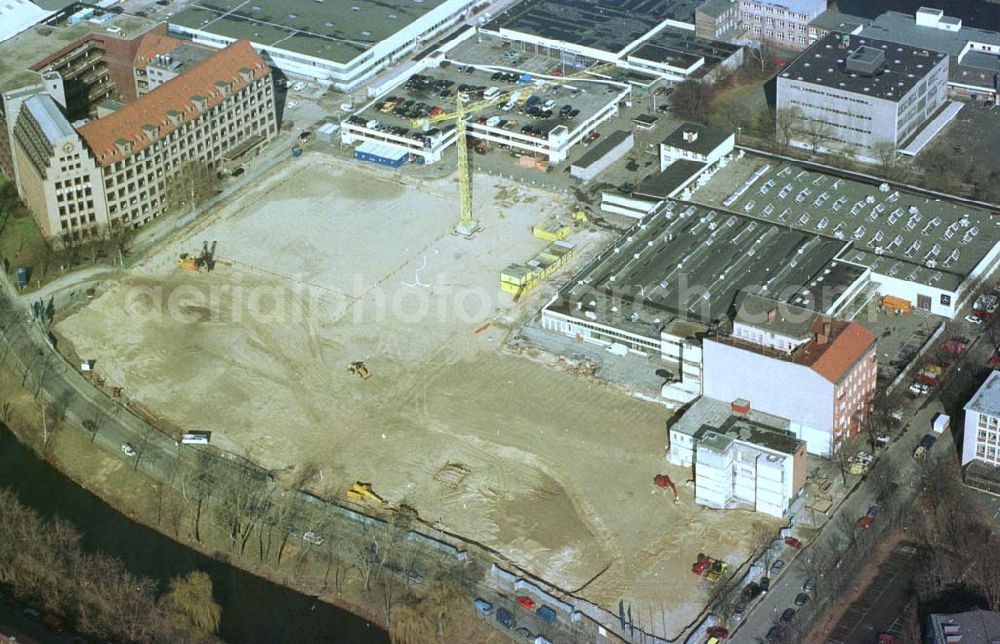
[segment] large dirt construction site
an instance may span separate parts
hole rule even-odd
[[[57,334],[76,356],[97,359],[97,371],[169,426],[213,431],[213,442],[244,453],[268,467],[290,474],[311,460],[322,469],[321,494],[339,494],[354,481],[368,481],[387,501],[412,505],[424,519],[497,550],[528,571],[612,609],[624,598],[633,605],[633,618],[662,633],[673,636],[700,612],[708,596],[707,582],[691,576],[690,565],[700,550],[738,563],[745,556],[754,532],[750,513],[701,510],[684,488],[678,505],[650,484],[655,473],[667,472],[681,485],[690,474],[664,462],[666,412],[657,405],[639,401],[601,383],[501,349],[506,334],[540,306],[548,284],[517,305],[499,289],[499,271],[510,262],[525,262],[546,245],[531,235],[531,225],[572,205],[566,198],[478,176],[474,198],[484,230],[472,241],[449,234],[457,216],[457,183],[453,180],[421,181],[377,167],[307,155],[282,167],[248,191],[192,225],[116,285],[56,325]],[[203,240],[218,240],[216,271],[195,273],[177,268],[179,253],[200,250]],[[606,234],[582,230],[568,238],[578,246],[579,257],[550,280],[560,281],[609,239]],[[373,375],[365,382],[346,369],[353,360],[365,360]]]

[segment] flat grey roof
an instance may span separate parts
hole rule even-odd
[[[699,59],[704,59],[707,65],[711,66],[727,59],[740,50],[741,46],[718,41],[714,41],[698,37],[693,32],[667,26],[642,43],[628,55],[652,62],[675,64],[686,69]]]
[[[772,298],[763,297],[755,293],[748,292],[742,294],[737,300],[734,321],[782,335],[793,338],[806,338],[812,335],[812,325],[818,314],[812,310],[778,301]]]
[[[991,211],[957,202],[913,193],[889,184],[867,183],[857,179],[838,177],[779,160],[749,154],[718,170],[709,183],[695,190],[692,200],[710,207],[721,208],[793,229],[807,231],[851,243],[839,257],[848,262],[870,267],[874,272],[947,290],[955,290],[1000,239],[1000,217],[992,216]],[[754,180],[737,197],[737,192],[755,176]]]
[[[639,197],[651,197],[657,200],[662,200],[667,198],[679,187],[704,168],[706,164],[686,159],[678,159],[668,166],[664,171],[653,174],[641,181],[632,194]]]
[[[75,131],[65,116],[51,97],[46,94],[36,94],[25,101],[22,108],[27,108],[38,123],[49,142],[53,143],[67,137],[75,136]]]
[[[662,209],[638,223],[588,265],[560,293],[550,309],[658,338],[659,331],[675,316],[707,324],[715,323],[727,316],[738,292],[752,287],[777,296],[786,294],[789,301],[825,272],[844,246],[843,242],[683,202],[667,201]],[[824,284],[836,287],[828,278]]]
[[[188,7],[169,19],[170,23],[231,38],[245,38],[256,44],[269,46],[336,62],[346,63],[449,0],[355,0],[251,0],[195,0]]]
[[[732,407],[732,401],[723,401],[703,395],[691,405],[670,427],[670,431],[677,431],[694,437],[704,428],[721,428],[733,414]],[[780,417],[758,411],[751,407],[745,418],[761,426],[780,431],[788,431],[789,421]]]
[[[992,75],[987,78],[970,77],[961,71],[983,70],[991,72],[1000,71],[1000,57],[978,52],[969,52],[959,62],[958,57],[968,42],[972,41],[1000,48],[1000,33],[976,28],[964,27],[957,31],[948,31],[931,27],[918,26],[913,15],[894,11],[888,11],[879,16],[860,33],[862,35],[917,47],[926,47],[949,54],[952,58],[950,62],[950,78],[966,83],[992,86]]]
[[[494,18],[485,28],[492,31],[503,29],[588,47],[616,54],[647,34],[666,19],[694,25],[694,13],[701,0],[526,0],[515,5]]]
[[[706,155],[715,149],[733,134],[732,133],[697,123],[683,122],[672,131],[662,140],[662,144],[679,149],[702,155]],[[693,133],[697,136],[694,141],[688,141],[684,138],[686,133]]]
[[[1000,371],[992,371],[986,380],[977,391],[965,406],[966,410],[1000,417]]]
[[[852,32],[858,28],[868,25],[870,21],[862,17],[847,15],[835,10],[827,10],[809,22],[809,25],[823,29],[848,33]]]
[[[616,130],[606,137],[599,143],[593,146],[572,165],[576,167],[585,168],[589,167],[598,161],[633,134],[620,130]]]
[[[850,35],[831,32],[797,57],[793,62],[780,73],[779,79],[788,79],[875,97],[896,102],[922,81],[935,65],[947,55],[924,47],[919,48],[860,35]],[[846,59],[861,47],[880,49],[885,52],[885,60],[880,72],[873,76],[866,76],[846,70]]]

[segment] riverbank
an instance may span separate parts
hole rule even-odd
[[[237,560],[218,547],[218,523],[211,509],[203,513],[200,544],[179,521],[175,535],[164,520],[182,499],[180,493],[154,480],[90,442],[90,434],[72,426],[73,419],[60,420],[47,411],[44,419],[41,406],[5,365],[0,371],[0,420],[8,426],[19,445],[6,432],[2,432],[4,468],[0,468],[0,485],[14,489],[25,501],[47,516],[60,515],[76,524],[87,547],[117,556],[133,571],[154,578],[162,585],[174,577],[194,569],[210,571],[223,612],[222,636],[229,641],[256,642],[336,641],[340,642],[379,643],[389,641],[375,614],[350,598],[351,584],[344,584],[339,594],[311,583],[293,583],[292,574],[300,574],[299,582],[312,579],[312,575],[289,571],[280,576],[256,566],[237,566]],[[50,469],[39,461],[31,468],[29,450],[43,455]],[[298,586],[307,596],[289,589]]]

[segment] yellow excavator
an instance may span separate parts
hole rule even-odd
[[[346,495],[348,499],[362,503],[369,502],[382,506],[386,505],[385,500],[373,491],[371,483],[356,482],[347,490]]]

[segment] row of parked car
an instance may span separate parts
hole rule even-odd
[[[60,634],[66,632],[66,627],[63,619],[50,613],[44,613],[40,610],[30,606],[21,607],[22,614],[33,621],[39,622],[49,632],[55,634]],[[0,599],[9,606],[16,608],[20,606],[20,604],[13,594],[6,590],[0,590]]]
[[[800,592],[793,601],[794,607],[790,607],[785,609],[780,616],[778,621],[767,633],[765,637],[765,642],[775,642],[781,639],[785,626],[794,620],[796,613],[796,609],[805,606],[811,599],[811,595],[814,591],[817,583],[817,577],[810,577],[805,581]]]
[[[492,604],[484,599],[478,597],[474,602],[475,609],[483,618],[493,615],[500,626],[511,631],[521,639],[534,642],[534,644],[551,644],[550,640],[541,635],[534,634],[525,626],[518,626],[513,611],[504,607],[497,607],[494,614],[494,608]],[[523,595],[515,598],[516,604],[522,609],[532,612],[547,623],[555,623],[557,616],[555,610],[544,604],[540,605],[531,598]]]

